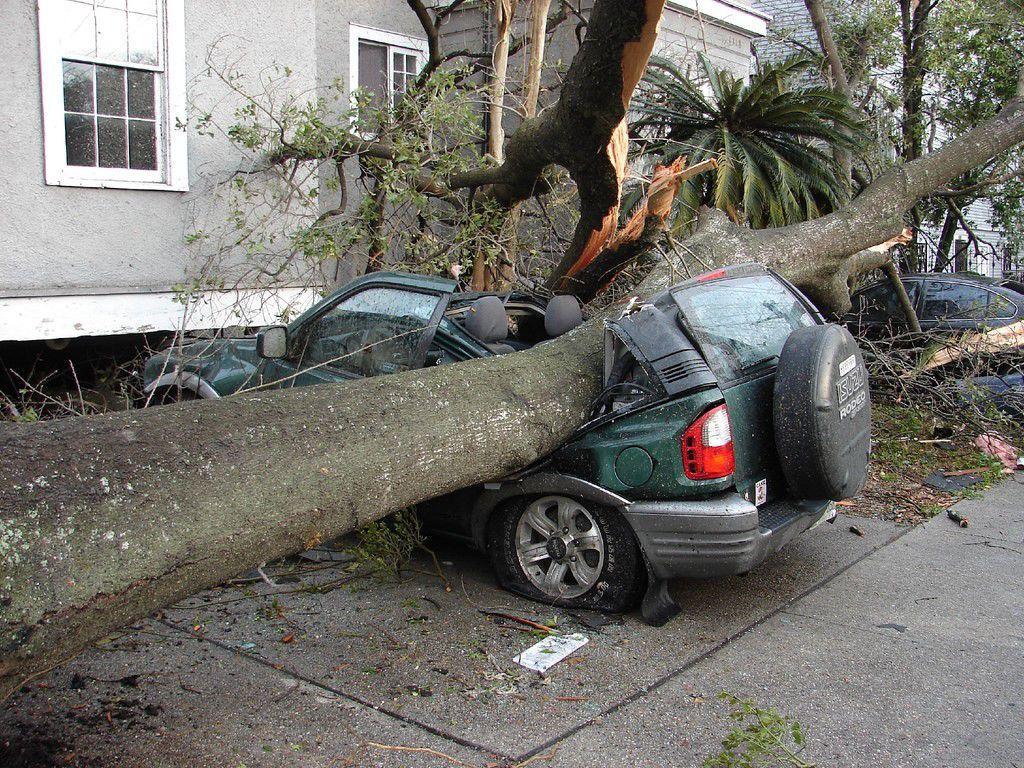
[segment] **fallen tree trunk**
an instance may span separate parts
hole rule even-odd
[[[0,698],[9,694],[29,676],[65,660],[89,642],[199,590],[215,585],[265,561],[300,551],[416,502],[517,470],[554,449],[585,419],[585,410],[600,389],[600,332],[591,326],[525,353],[344,384],[258,393],[138,411],[33,424],[0,426],[0,559]]]
[[[262,393],[144,411],[0,428],[0,697],[6,696],[28,678],[63,661],[94,640],[157,609],[271,559],[289,554],[425,499],[517,470],[558,446],[581,424],[601,385],[600,326],[595,321],[549,344],[513,355],[339,385]],[[903,215],[919,198],[1024,139],[1024,106],[1018,97],[990,121],[932,154],[886,173],[843,209],[811,222],[757,233],[734,224],[718,211],[704,212],[695,235],[679,246],[677,263],[661,266],[644,284],[641,293],[716,265],[754,260],[773,267],[805,289],[824,308],[839,312],[849,302],[847,279],[889,258],[869,248],[901,231]],[[544,112],[545,130],[513,136],[509,151],[530,154],[529,139],[546,140],[554,125]],[[609,136],[624,112],[621,101],[609,99]],[[650,27],[634,19],[638,37],[648,35]],[[635,0],[638,10],[656,4]]]

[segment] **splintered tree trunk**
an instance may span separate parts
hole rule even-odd
[[[552,0],[533,0],[531,6],[530,29],[530,45],[529,58],[525,80],[523,111],[525,117],[534,117],[537,111],[541,84],[545,51],[547,14]]]
[[[505,356],[349,383],[254,394],[140,411],[0,428],[0,699],[31,677],[67,659],[94,640],[175,601],[269,560],[300,550],[411,504],[521,469],[559,446],[582,424],[601,385],[601,326],[596,320],[542,346]],[[1024,139],[1024,103],[1017,97],[992,119],[928,156],[888,172],[842,209],[812,222],[756,232],[731,223],[720,211],[704,211],[695,235],[680,245],[678,263],[659,267],[640,288],[641,295],[714,265],[754,261],[773,267],[807,291],[824,310],[841,311],[849,302],[847,278],[885,263],[889,254],[870,248],[902,231],[904,214],[920,198]],[[630,45],[649,46],[651,0],[597,0],[589,29],[603,45],[585,45],[571,66],[558,104],[530,121],[511,138],[501,184],[512,198],[534,184],[539,171],[554,161],[572,169],[581,182],[615,192],[615,169],[605,151],[625,112],[624,89],[635,75]],[[601,207],[590,210],[585,240],[603,218]]]

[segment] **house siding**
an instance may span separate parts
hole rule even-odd
[[[223,136],[202,136],[193,127],[188,134],[190,193],[48,186],[44,183],[37,12],[33,0],[8,0],[0,5],[0,24],[5,30],[5,77],[0,80],[0,103],[4,103],[0,148],[6,170],[5,184],[0,188],[0,204],[6,219],[5,249],[0,259],[0,297],[8,296],[165,291],[184,280],[188,256],[184,238],[191,225],[191,205],[202,200],[210,180],[224,178],[238,161],[238,154]],[[186,4],[186,71],[190,101],[216,104],[224,88],[203,75],[208,50],[217,42],[238,57],[241,70],[254,74],[272,63],[288,64],[295,73],[294,86],[305,90],[314,87],[316,72],[313,0],[294,0],[284,3],[231,0],[189,0]],[[222,121],[230,122],[231,114],[215,110]]]
[[[818,45],[816,35],[805,4],[802,0],[755,0],[753,4],[755,8],[771,17],[769,25],[769,34],[755,44],[755,48],[758,58],[771,61],[781,59],[800,51],[802,46],[810,46],[816,51]]]

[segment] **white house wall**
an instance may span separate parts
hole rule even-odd
[[[0,157],[4,158],[5,182],[0,189],[0,205],[5,217],[5,244],[0,260],[0,296],[113,292],[165,291],[184,280],[186,254],[184,238],[189,226],[188,203],[204,190],[207,179],[226,176],[238,162],[238,156],[224,137],[200,136],[193,127],[188,134],[189,178],[193,193],[47,186],[44,182],[36,4],[31,0],[6,0],[0,4],[0,24],[5,31],[5,76],[0,81],[0,103],[4,104],[0,140]],[[286,63],[296,71],[296,81],[312,89],[315,72],[314,0],[291,0],[285,2],[229,0],[188,0],[186,7],[186,74],[191,98],[214,103],[224,87],[202,75],[208,50],[215,42],[241,59],[240,66],[253,73],[275,62]]]
[[[211,188],[231,175],[242,159],[223,135],[201,135],[192,124],[188,131],[188,192],[46,186],[44,176],[38,14],[35,0],[4,0],[0,5],[0,24],[5,31],[3,53],[5,77],[0,80],[0,157],[4,158],[5,182],[0,188],[0,209],[4,210],[5,240],[0,260],[0,329],[0,340],[131,332],[201,326],[222,313],[186,312],[169,298],[174,287],[186,281],[194,258],[184,240],[188,233],[223,218],[224,205],[211,194]],[[291,68],[290,89],[314,97],[318,85],[348,78],[348,24],[353,22],[412,32],[422,32],[404,0],[379,0],[356,3],[343,0],[185,0],[185,74],[192,116],[209,108],[222,125],[229,124],[238,100],[229,98],[224,85],[206,75],[206,60],[211,47],[250,78],[276,64]],[[267,311],[244,313],[255,323],[272,321],[276,301],[261,303]],[[202,295],[200,303],[219,307],[233,294],[229,291]],[[312,293],[293,290],[284,294],[308,304]],[[85,302],[61,302],[60,297],[93,296]],[[76,315],[70,324],[60,319],[62,313]]]

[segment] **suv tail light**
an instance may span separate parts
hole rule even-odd
[[[735,462],[731,429],[726,405],[722,404],[711,409],[699,417],[681,436],[681,447],[684,472],[687,478],[695,480],[717,479],[726,477],[734,472]]]

